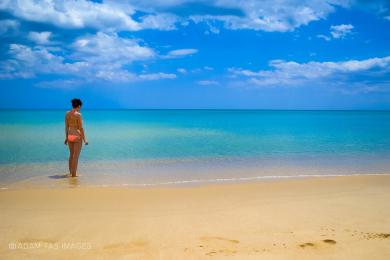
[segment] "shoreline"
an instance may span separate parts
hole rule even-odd
[[[54,183],[48,186],[40,186],[30,183],[31,180],[36,178],[49,177],[47,176],[36,176],[12,183],[8,184],[8,186],[0,186],[0,192],[3,190],[13,190],[36,189],[58,189],[81,188],[126,188],[130,189],[145,188],[186,188],[199,187],[213,185],[224,185],[247,184],[267,182],[273,182],[295,180],[307,180],[314,179],[346,177],[369,176],[390,176],[390,173],[375,173],[337,174],[330,174],[326,175],[320,174],[317,175],[313,174],[291,175],[259,176],[237,177],[231,178],[203,179],[181,180],[153,183],[140,183],[132,184],[126,183],[104,184],[79,184],[79,179],[84,175],[77,176],[76,178],[72,178],[69,174],[57,175],[58,179],[62,179],[68,182],[69,186],[58,186],[58,183]]]
[[[390,255],[390,179],[390,175],[365,175],[316,178],[290,179],[236,183],[213,184],[190,187],[150,187],[146,188],[90,187],[79,187],[71,189],[40,188],[0,191],[0,225],[3,235],[0,239],[0,256],[10,260],[28,257],[43,259],[81,257],[88,259],[104,258],[149,259],[224,259],[228,258],[245,259],[388,259]],[[10,249],[9,243],[22,246],[40,245],[40,248]],[[60,247],[71,243],[75,247]]]
[[[387,154],[382,156],[367,156],[359,155],[340,157],[315,156],[309,157],[304,156],[246,157],[241,157],[182,159],[165,159],[110,161],[81,161],[79,167],[79,177],[73,181],[67,178],[67,161],[51,163],[33,163],[0,165],[0,188],[29,187],[49,187],[100,186],[129,187],[191,185],[202,185],[210,183],[241,183],[251,181],[274,179],[302,178],[340,176],[390,174],[390,158]]]

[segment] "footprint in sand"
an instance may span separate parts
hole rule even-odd
[[[299,247],[304,248],[317,248],[317,244],[311,242],[307,242],[307,243],[300,244]],[[333,245],[337,243],[335,240],[331,239],[326,239],[322,240],[322,242],[330,245]]]
[[[301,244],[300,243],[299,247],[304,248],[314,248],[315,246],[315,244],[310,242],[305,243]]]
[[[325,243],[330,244],[334,244],[338,243],[334,240],[330,239],[326,239],[322,241]]]
[[[363,235],[367,240],[372,239],[390,239],[390,233],[366,233]]]
[[[205,236],[198,238],[203,242],[199,247],[203,249],[209,248],[207,249],[213,249],[210,251],[205,253],[205,255],[210,256],[217,255],[215,254],[233,255],[237,253],[237,250],[230,248],[240,243],[240,241],[238,240],[215,236]],[[221,248],[219,249],[216,248]]]
[[[351,232],[351,236],[353,237],[358,236],[362,237],[367,240],[378,239],[390,239],[390,233],[382,233],[368,232],[364,232],[356,230],[350,231],[351,230],[346,230],[347,232]]]

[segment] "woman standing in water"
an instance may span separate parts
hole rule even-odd
[[[79,155],[81,151],[82,145],[83,140],[86,146],[88,143],[85,136],[83,127],[82,122],[82,117],[80,111],[82,105],[82,101],[76,98],[71,101],[73,109],[70,111],[66,112],[65,121],[65,135],[66,135],[64,144],[69,146],[70,155],[69,158],[69,171],[72,177],[77,177],[76,173],[77,169]]]

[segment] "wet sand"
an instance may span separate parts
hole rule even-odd
[[[212,185],[193,187],[116,188],[108,187],[38,188],[0,190],[0,259],[75,259],[79,258],[88,259],[371,259],[390,259],[390,175],[377,176],[363,176],[333,177]]]

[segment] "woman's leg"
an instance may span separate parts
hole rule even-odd
[[[73,143],[74,147],[73,157],[72,158],[71,170],[72,177],[76,177],[77,168],[78,164],[78,161],[82,146],[82,141],[78,142],[75,142]]]
[[[68,142],[69,152],[69,160],[68,164],[69,168],[69,172],[72,176],[72,168],[74,153],[75,149],[74,147],[74,143],[72,142]]]

